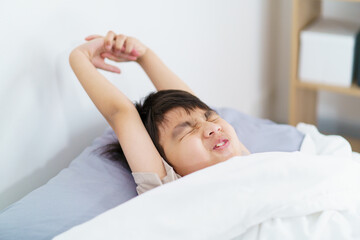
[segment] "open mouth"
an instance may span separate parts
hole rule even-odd
[[[213,147],[214,150],[222,149],[227,147],[229,145],[229,141],[228,139],[224,139],[222,140]]]

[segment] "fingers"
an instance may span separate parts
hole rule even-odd
[[[127,41],[126,43],[125,50],[125,54],[131,54],[132,50],[133,52],[134,46],[134,42],[132,41]]]
[[[90,35],[85,38],[86,41],[90,41],[97,38],[101,38],[103,36],[95,34],[94,35]]]
[[[102,62],[98,64],[97,67],[98,68],[108,71],[116,73],[121,73],[120,69],[118,67],[108,64],[104,62]]]
[[[135,46],[135,42],[133,38],[129,37],[126,36],[122,34],[116,35],[113,31],[109,31],[105,37],[104,38],[104,46],[108,51],[112,51],[113,50],[118,54],[123,53],[137,57],[140,54],[136,51]],[[85,38],[86,41],[90,41],[97,38],[102,38],[103,36],[96,34],[92,34],[94,35],[90,35]]]
[[[137,57],[141,54],[137,53],[139,52],[135,50],[137,49],[133,49],[130,54],[136,57]]]
[[[110,59],[111,60],[118,62],[130,61],[134,61],[138,59],[136,58],[138,57],[130,55],[122,53],[118,53],[115,55],[114,55],[111,53],[106,52],[101,54],[101,57]]]
[[[107,58],[113,61],[120,62],[121,62],[121,60],[112,54],[107,52],[105,52],[101,54],[102,59],[103,58]]]
[[[109,31],[105,37],[104,41],[105,47],[107,50],[111,50],[113,46],[116,35],[113,31]]]
[[[115,48],[115,52],[119,53],[124,51],[125,49],[124,45],[126,38],[126,36],[121,34],[119,35],[117,35],[116,38]]]
[[[105,57],[109,59],[117,62],[132,61],[136,61],[137,59],[140,55],[138,51],[136,49],[136,39],[127,36],[122,34],[116,35],[113,31],[109,31],[105,37],[104,38],[104,46],[107,51],[103,53],[102,52],[102,57]],[[90,38],[93,36],[89,36]]]
[[[121,53],[130,54],[134,56],[137,56],[138,54],[135,50],[134,52],[135,44],[132,38],[122,34],[120,34],[115,37],[115,51],[117,54]]]

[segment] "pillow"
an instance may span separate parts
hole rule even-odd
[[[0,214],[0,239],[9,240],[30,239],[50,239],[56,235],[90,219],[109,209],[114,207],[136,196],[136,186],[129,171],[117,162],[102,158],[95,154],[93,150],[108,143],[112,142],[117,139],[111,128],[108,128],[101,137],[94,140],[91,146],[86,148],[79,156],[72,161],[68,168],[64,169],[47,183],[41,187],[33,191],[17,202],[4,209]]]
[[[83,223],[100,214],[136,196],[136,186],[130,172],[120,164],[100,156],[93,151],[117,139],[115,134],[109,126],[101,136],[94,140],[91,146],[87,147],[79,156],[72,161],[68,168],[63,170],[46,184],[30,193],[22,199],[6,208],[0,212],[0,239],[12,240],[25,239],[29,240],[50,239],[76,225]],[[269,120],[252,117],[230,108],[220,108],[215,110],[234,127],[240,139],[251,153],[271,151],[298,151],[305,136],[295,128],[284,124],[277,124]]]
[[[270,120],[253,117],[230,108],[213,108],[224,119],[233,126],[240,140],[248,149],[252,153],[275,151],[282,151],[286,152],[299,151],[305,134],[302,133],[294,127],[286,124],[278,124]]]

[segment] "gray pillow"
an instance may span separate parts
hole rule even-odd
[[[116,140],[116,138],[111,128],[108,128],[101,137],[94,140],[91,146],[86,148],[79,156],[72,161],[68,168],[64,169],[47,183],[41,187],[33,191],[17,202],[4,209],[0,214],[0,238],[5,240],[34,239],[49,239],[65,231],[98,215],[103,212],[116,206],[136,196],[135,184],[130,172],[117,162],[102,158],[93,151],[99,147]]]
[[[218,114],[233,126],[241,142],[248,148],[251,153],[267,152],[272,151],[278,151],[291,152],[300,150],[304,134],[299,131],[294,127],[286,124],[278,124],[270,120],[253,117],[230,108],[214,108]]]
[[[99,156],[94,150],[109,143],[116,141],[116,136],[110,127],[101,136],[94,140],[92,145],[88,147],[75,159],[71,163],[68,168],[63,170],[46,184],[30,193],[20,200],[0,212],[0,239],[11,240],[28,239],[26,240],[50,239],[74,226],[87,221],[103,212],[116,206],[136,196],[136,186],[130,172],[120,164]],[[215,110],[226,120],[233,125],[240,139],[252,153],[270,151],[296,151],[300,149],[304,135],[290,125],[277,124],[269,120],[261,119],[249,116],[233,109],[220,108]]]

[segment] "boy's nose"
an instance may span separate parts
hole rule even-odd
[[[206,137],[210,137],[215,134],[219,132],[220,130],[221,132],[221,127],[220,125],[209,122],[210,123],[207,123],[204,129],[204,136]]]

